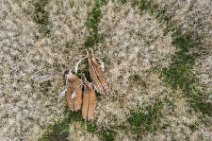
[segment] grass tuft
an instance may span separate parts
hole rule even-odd
[[[191,107],[205,115],[212,116],[211,111],[207,109],[211,107],[212,107],[212,105],[210,102],[206,102],[207,98],[203,93],[195,91],[195,86],[198,82],[195,76],[192,72],[192,69],[195,62],[195,60],[199,55],[201,52],[201,44],[200,42],[201,38],[199,37],[193,38],[195,37],[195,33],[194,32],[190,32],[182,33],[182,32],[181,28],[176,26],[176,24],[171,21],[172,17],[173,16],[169,14],[165,8],[161,8],[151,0],[136,0],[132,2],[132,6],[136,6],[142,11],[146,11],[153,15],[161,22],[163,21],[167,26],[168,27],[164,30],[164,34],[165,36],[168,32],[172,32],[172,36],[173,40],[172,45],[176,47],[179,51],[178,50],[174,56],[173,54],[171,65],[167,67],[162,69],[161,76],[165,77],[164,78],[164,81],[169,84],[175,89],[182,89],[184,92],[186,97],[187,97],[191,100],[187,101],[189,102]],[[194,49],[198,50],[198,53],[192,53],[191,50]]]
[[[68,141],[67,136],[68,138],[69,128],[69,123],[66,121],[69,119],[64,119],[58,122],[53,125],[50,125],[46,130],[42,137],[43,138],[38,139],[38,141]]]
[[[200,54],[190,52],[191,49],[194,48],[201,52],[200,44],[198,39],[196,39],[192,38],[193,33],[188,33],[182,34],[178,28],[172,35],[173,39],[172,43],[175,47],[179,49],[179,50],[173,57],[173,63],[169,66],[165,68],[163,68],[162,72],[162,76],[164,76],[164,81],[169,84],[175,89],[180,89],[184,91],[185,96],[189,98],[189,103],[192,108],[196,111],[200,111],[203,115],[212,116],[212,111],[207,109],[212,108],[212,104],[210,102],[206,102],[207,100],[207,96],[203,94],[204,93],[199,91],[195,88],[196,83],[198,83],[198,81],[195,76],[192,72],[192,69],[195,62],[195,60],[199,55]]]
[[[211,111],[212,107],[212,103],[211,102],[207,102],[208,100],[208,96],[201,93],[196,93],[198,94],[194,94],[190,96],[192,97],[189,101],[191,107],[195,109],[193,110],[200,111],[201,111],[203,115],[203,116],[207,116],[212,117],[212,109]]]
[[[69,108],[67,106],[65,110],[65,114],[64,118],[53,124],[48,126],[41,138],[38,139],[38,141],[70,141],[66,138],[68,138],[69,132],[69,127],[70,123],[78,121],[82,121],[81,111],[75,112],[70,112]]]
[[[94,47],[94,46],[98,41],[97,36],[95,35],[89,35],[91,36],[87,36],[85,41],[84,46],[88,48],[89,47]]]
[[[88,122],[87,125],[87,131],[91,133],[95,133],[97,131],[97,127],[95,123],[91,122]]]
[[[114,141],[118,133],[116,131],[109,128],[105,129],[98,129],[97,124],[96,126],[95,122],[89,122],[86,124],[87,126],[86,130],[91,133],[96,134],[102,139],[100,140],[107,141]]]
[[[104,141],[114,141],[116,139],[117,133],[117,132],[111,129],[105,129],[101,131],[101,139]]]
[[[70,122],[75,121],[82,121],[81,112],[82,111],[76,112],[70,112],[69,108],[66,108],[65,113],[65,117],[58,122],[48,127],[43,135],[39,140],[40,141],[54,141],[58,140],[65,141],[67,140],[69,127]],[[100,5],[106,3],[106,1],[102,0],[95,0],[95,5],[90,14],[88,20],[86,24],[89,29],[90,34],[86,39],[85,43],[84,44],[85,47],[94,47],[94,46],[98,41],[102,40],[102,36],[98,34],[98,25],[100,21],[101,15]],[[33,18],[35,22],[43,27],[47,28],[48,20],[48,14],[46,10],[44,9],[47,4],[48,4],[48,0],[44,1],[40,0],[39,1],[35,3],[35,13],[34,18]],[[87,131],[93,133],[96,131],[96,125],[93,123],[88,122],[87,127]],[[78,71],[78,75],[82,75],[80,74],[83,73],[87,76],[89,76],[89,72],[83,69],[82,69]],[[71,44],[66,42],[65,47],[65,52],[63,53],[68,53],[67,50],[71,49]],[[85,61],[85,62],[82,63],[86,65],[89,63]]]
[[[65,117],[58,122],[48,127],[43,135],[39,140],[40,141],[60,141],[58,140],[64,141],[68,141],[67,139],[69,132],[69,124],[74,121],[82,121],[81,112],[82,111],[76,112],[70,112],[69,108],[66,108],[65,113]],[[89,30],[90,35],[86,38],[84,45],[86,47],[94,47],[98,42],[103,40],[103,36],[98,34],[98,25],[100,21],[102,15],[101,14],[100,6],[106,3],[106,1],[104,0],[97,0],[95,1],[95,5],[94,7],[89,15],[88,20],[86,24]],[[48,2],[47,0],[44,2],[41,0],[35,3],[35,9],[34,21],[38,24],[42,26],[47,29],[48,19],[48,14],[46,10],[44,9]],[[96,125],[93,123],[89,122],[87,125],[87,131],[91,133],[95,133],[97,129]],[[102,134],[104,139],[106,140],[110,139],[109,140],[113,139],[114,134],[115,133],[109,130],[106,132],[109,134]],[[81,75],[83,72],[90,81],[89,73],[86,69],[81,69],[78,71],[78,75]],[[68,53],[68,50],[72,47],[70,43],[66,43],[65,45],[65,49],[64,53]],[[85,66],[85,67],[89,64],[86,60],[82,62]]]
[[[162,114],[161,110],[163,105],[162,106],[162,102],[158,101],[153,105],[149,105],[147,106],[143,109],[138,108],[131,111],[130,116],[128,119],[128,123],[130,124],[130,128],[132,132],[132,133],[136,134],[138,138],[142,138],[144,136],[149,133],[152,133],[156,131],[160,128],[160,120],[162,116]]]
[[[84,47],[89,48],[91,47],[92,48],[98,43],[103,41],[104,39],[103,35],[99,35],[98,32],[98,26],[100,22],[102,15],[101,11],[100,6],[107,3],[107,1],[103,0],[95,0],[95,4],[92,10],[89,14],[88,19],[86,24],[89,30],[90,34],[91,35],[87,36],[85,40]]]
[[[33,20],[37,25],[38,23],[39,31],[39,32],[46,36],[50,34],[50,31],[48,27],[49,21],[49,14],[47,10],[45,10],[45,7],[48,5],[49,1],[50,0],[38,0],[33,3],[34,4],[35,12],[34,10]]]

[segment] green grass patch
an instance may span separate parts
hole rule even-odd
[[[153,133],[159,129],[161,128],[160,123],[162,117],[162,113],[161,111],[163,107],[162,102],[158,101],[155,101],[157,102],[153,105],[148,105],[144,108],[139,108],[133,109],[130,113],[130,115],[128,119],[128,122],[130,126],[131,132],[137,135],[137,138],[141,138],[148,134],[149,133]]]
[[[65,114],[64,118],[63,118],[51,125],[49,125],[43,134],[41,138],[38,139],[38,141],[70,141],[66,138],[68,138],[69,132],[69,126],[72,122],[81,121],[82,121],[81,111],[75,112],[71,112],[68,107],[66,107]]]
[[[88,133],[96,134],[101,140],[106,141],[113,141],[117,138],[116,137],[118,134],[116,131],[110,128],[105,128],[107,129],[102,128],[98,128],[94,121],[90,122],[88,121],[86,124],[86,131],[90,132]]]
[[[88,122],[87,125],[87,129],[86,130],[91,133],[95,133],[97,131],[97,127],[95,123],[91,122]]]
[[[68,136],[69,127],[69,123],[77,121],[82,121],[81,112],[82,111],[76,112],[71,112],[68,107],[67,109],[66,107],[64,118],[54,124],[49,126],[46,130],[42,137],[38,140],[41,141],[57,141],[61,140],[62,141],[66,141]],[[98,34],[98,25],[100,21],[102,15],[101,14],[100,6],[106,3],[106,1],[104,0],[96,0],[95,3],[94,7],[89,15],[88,20],[86,24],[89,30],[90,35],[86,38],[84,45],[86,47],[94,47],[95,44],[102,40],[103,40],[103,36]],[[45,7],[48,3],[48,0],[45,1],[39,0],[38,1],[34,3],[35,9],[33,20],[42,27],[47,29],[48,31],[48,13],[45,9]],[[87,131],[92,133],[96,132],[97,128],[95,124],[91,122],[88,122],[87,127]],[[89,73],[87,69],[81,69],[79,70],[77,75],[85,74],[85,75],[90,81]],[[66,43],[65,46],[64,53],[68,53],[68,50],[72,47],[70,43]],[[86,59],[81,63],[87,68],[88,63]],[[45,32],[43,33],[47,33],[49,32]]]
[[[109,129],[105,129],[101,131],[100,135],[102,140],[105,141],[114,141],[116,139],[117,133],[115,130]]]
[[[206,94],[204,94],[201,92],[198,93],[198,90],[194,90],[195,92],[195,94],[193,94],[189,97],[191,97],[189,101],[191,107],[195,109],[197,111],[201,111],[204,117],[207,116],[212,117],[212,103],[208,101],[208,95]]]
[[[87,126],[86,130],[90,133],[98,135],[99,138],[104,141],[114,141],[118,133],[114,130],[110,128],[105,128],[107,129],[102,128],[98,128],[94,121],[90,122],[88,121],[86,124],[86,128]]]
[[[50,125],[46,130],[42,137],[43,138],[38,139],[38,141],[68,141],[67,136],[68,138],[69,130],[69,123],[66,121],[69,119],[65,118],[64,119],[58,122],[53,125]]]
[[[200,56],[201,51],[199,39],[197,39],[193,38],[194,34],[195,33],[186,33],[182,34],[178,28],[172,35],[173,39],[172,43],[175,47],[179,49],[173,57],[171,65],[165,68],[164,67],[161,74],[164,78],[164,81],[169,84],[175,89],[179,89],[183,90],[185,96],[189,98],[189,103],[192,108],[196,111],[198,111],[205,115],[212,116],[212,111],[210,110],[209,110],[212,106],[211,102],[206,102],[208,97],[208,96],[204,94],[195,88],[198,83],[198,81],[192,71],[195,60],[198,56]],[[190,52],[192,48],[193,48],[197,49],[199,53],[194,53]]]
[[[98,36],[92,34],[92,35],[86,37],[86,39],[84,45],[86,47],[93,47],[97,42],[98,44]]]
[[[116,131],[111,129],[112,128],[105,128],[107,129],[102,128],[98,128],[94,121],[90,122],[89,120],[86,124],[86,128],[87,126],[86,130],[90,133],[98,135],[99,138],[104,141],[114,141],[117,135],[117,132]]]
[[[172,45],[176,47],[179,51],[178,50],[174,56],[173,54],[171,65],[167,67],[162,69],[161,76],[163,76],[165,82],[170,85],[175,89],[182,89],[186,97],[187,97],[191,100],[188,101],[191,107],[205,115],[211,116],[212,111],[208,110],[212,105],[210,102],[206,102],[207,98],[207,96],[203,94],[203,92],[196,91],[195,89],[195,85],[199,83],[192,71],[193,66],[197,57],[200,56],[201,50],[201,44],[200,42],[201,38],[199,37],[194,37],[196,36],[194,32],[189,32],[183,33],[180,27],[178,27],[172,20],[171,22],[172,15],[169,14],[165,8],[162,8],[151,0],[136,0],[132,2],[131,2],[133,7],[138,7],[143,13],[144,11],[148,12],[157,18],[159,22],[164,22],[167,26],[167,27],[164,31],[164,35],[165,35],[170,32],[172,32],[172,36],[173,40]],[[198,50],[198,53],[192,53],[192,49]],[[124,4],[127,1],[123,1]]]
[[[172,15],[168,14],[166,10],[167,9],[162,9],[156,4],[152,1],[150,0],[135,0],[131,2],[133,7],[137,6],[141,11],[146,11],[150,13],[156,17],[159,21],[163,21],[168,22],[171,20]],[[124,3],[127,1],[124,0],[120,0]]]
[[[107,1],[105,0],[95,0],[95,4],[92,10],[89,14],[86,24],[88,28],[90,35],[89,33],[89,37],[88,35],[85,40],[84,47],[89,48],[91,47],[92,48],[98,43],[103,41],[104,40],[104,36],[99,34],[98,33],[98,26],[102,17],[102,15],[101,11],[100,6],[107,3]]]
[[[38,23],[39,32],[46,36],[50,34],[50,31],[48,26],[49,22],[49,14],[47,10],[45,10],[45,7],[48,5],[49,1],[50,0],[35,0],[37,1],[33,2],[34,8],[35,8],[33,16],[33,20],[37,25]]]

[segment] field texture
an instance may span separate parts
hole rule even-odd
[[[212,0],[207,0],[0,0],[0,141],[143,141],[212,141]],[[111,87],[111,92],[104,96],[97,94],[97,102],[94,122],[83,122],[81,111],[74,113],[68,109],[65,99],[59,100],[59,93],[64,90],[65,82],[63,75],[64,68],[68,67],[73,72],[76,63],[85,56],[84,49],[93,48],[97,57],[105,62],[105,72]],[[88,74],[87,62],[83,61],[80,65],[78,73]]]

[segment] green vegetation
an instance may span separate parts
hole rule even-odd
[[[49,21],[49,14],[47,10],[45,10],[45,7],[48,5],[49,1],[50,0],[35,0],[37,1],[33,2],[34,8],[35,8],[33,17],[33,21],[37,24],[38,24],[39,28],[39,32],[46,36],[50,34],[50,31],[48,27]]]
[[[68,138],[69,130],[69,124],[76,121],[82,121],[81,112],[82,111],[76,112],[71,112],[68,107],[67,107],[65,111],[65,115],[64,118],[54,124],[49,126],[46,130],[43,135],[39,140],[40,141],[68,141],[67,136]],[[106,1],[104,0],[97,0],[95,1],[95,5],[94,7],[89,15],[88,20],[86,24],[89,30],[90,35],[86,37],[86,40],[84,44],[85,47],[94,47],[95,45],[96,44],[104,39],[103,36],[98,34],[98,25],[100,21],[102,15],[101,14],[100,6],[106,3]],[[48,14],[46,10],[45,12],[45,7],[48,3],[48,1],[43,1],[41,0],[36,3],[35,4],[35,9],[34,21],[42,27],[47,29],[48,19]],[[106,141],[111,141],[115,140],[116,132],[110,129],[105,130],[97,131],[97,127],[95,123],[93,122],[89,122],[88,121],[86,130],[91,133],[95,133],[101,136],[102,139]],[[77,75],[85,74],[86,78],[90,81],[89,73],[87,69],[80,69]],[[66,43],[64,53],[68,53],[68,51],[71,47],[71,43]],[[88,64],[87,60],[83,60],[82,64],[84,64],[86,68]],[[47,85],[41,85],[46,88],[46,92],[48,90],[46,86]],[[42,32],[45,33],[50,33],[48,32]]]
[[[180,27],[178,27],[171,21],[172,15],[168,14],[167,10],[163,8],[160,8],[159,5],[155,4],[150,0],[136,0],[132,2],[132,6],[137,6],[141,11],[141,12],[145,11],[150,13],[156,17],[160,22],[164,22],[167,26],[167,27],[164,31],[164,35],[171,31],[173,32],[172,36],[173,40],[172,44],[178,49],[180,50],[176,52],[176,53],[172,58],[172,63],[167,67],[162,69],[161,76],[163,76],[166,83],[171,85],[174,89],[182,89],[185,94],[184,96],[188,97],[190,99],[189,102],[191,107],[205,115],[212,116],[212,111],[208,109],[212,108],[212,103],[208,102],[206,102],[207,96],[202,93],[201,92],[196,90],[195,86],[198,82],[198,80],[194,77],[196,76],[192,73],[192,69],[194,64],[195,59],[199,56],[200,56],[201,50],[200,37],[195,37],[195,33],[193,32],[182,33],[182,31]],[[199,53],[195,53],[190,50],[195,48],[198,52]],[[123,3],[127,2],[125,0],[121,0],[122,4]]]
[[[70,112],[69,108],[67,106],[66,109],[64,113],[65,117],[51,125],[49,125],[43,134],[42,137],[37,140],[40,141],[70,141],[66,138],[68,138],[69,132],[69,125],[74,122],[82,122],[83,120],[82,121],[81,111],[75,112]],[[96,134],[103,140],[106,141],[114,141],[117,135],[117,132],[111,129],[98,129],[95,123],[93,122],[89,122],[85,125],[87,126],[86,130],[91,133]]]
[[[67,122],[67,118],[64,118],[64,119],[58,122],[53,125],[50,125],[46,130],[42,137],[43,138],[41,138],[37,141],[68,141],[67,136],[68,138],[69,128],[69,123]]]
[[[101,131],[100,136],[101,134],[101,139],[104,141],[114,141],[117,135],[117,132],[111,129],[105,129]]]
[[[86,130],[91,133],[96,134],[104,141],[114,141],[117,135],[117,132],[109,128],[105,129],[98,129],[98,128],[95,123],[96,122],[89,122],[88,121]]]
[[[192,85],[195,81],[194,75],[192,74],[191,70],[194,63],[194,61],[195,57],[197,56],[189,53],[189,49],[193,48],[198,46],[198,43],[191,39],[191,36],[181,34],[180,31],[176,31],[173,35],[173,43],[172,43],[175,47],[180,49],[173,57],[173,63],[168,67],[163,69],[162,71],[162,75],[165,76],[165,81],[169,83],[173,88],[179,88],[187,92],[188,92],[192,89]]]
[[[167,67],[162,69],[161,76],[163,76],[163,80],[168,84],[174,89],[181,89],[189,100],[190,106],[204,115],[212,116],[212,105],[210,102],[206,102],[208,96],[203,94],[202,92],[196,89],[197,80],[192,72],[195,59],[200,55],[191,51],[191,49],[195,49],[201,52],[201,46],[199,37],[197,38],[193,32],[182,33],[181,28],[176,26],[171,20],[172,16],[167,13],[166,9],[161,8],[150,0],[136,0],[132,2],[132,6],[136,6],[142,11],[140,12],[146,11],[150,13],[156,17],[160,22],[164,22],[168,27],[164,30],[164,35],[171,31],[173,40],[172,45],[176,47],[178,50],[172,58],[172,63]],[[147,105],[146,107],[142,108],[133,109],[127,121],[130,125],[129,130],[139,138],[143,138],[147,134],[156,132],[158,129],[165,128],[170,125],[161,125],[163,102],[157,101],[152,105]],[[73,113],[68,110],[66,110],[64,118],[58,122],[48,127],[43,135],[43,137],[38,140],[41,141],[52,141],[61,140],[66,141],[68,136],[69,128],[69,124],[74,121],[82,121],[81,112]],[[106,1],[100,0],[95,0],[95,4],[92,10],[89,14],[88,19],[86,24],[88,28],[89,32],[89,36],[87,36],[84,43],[84,47],[89,48],[94,48],[95,45],[104,40],[104,36],[98,34],[98,26],[100,22],[102,15],[100,7],[101,5],[106,3]],[[47,27],[48,21],[48,12],[44,9],[48,2],[47,0],[45,1],[39,0],[35,5],[35,14],[33,18],[35,22],[41,26],[42,32],[48,35],[49,31]],[[91,133],[99,135],[100,138],[105,141],[114,141],[118,133],[116,131],[109,128],[107,129],[99,129],[94,122],[88,122],[86,130]],[[129,77],[129,82],[135,84],[139,85],[146,86],[146,84],[138,74],[134,74]],[[45,83],[40,86],[43,88],[43,91],[48,91],[49,83],[45,84]],[[88,79],[89,77],[89,72],[84,70],[79,70],[79,74],[84,73]],[[192,130],[196,129],[198,125],[194,124],[189,126]],[[123,4],[127,2],[127,0],[119,0]],[[69,43],[64,47],[70,48]],[[168,101],[170,105],[176,106],[169,101]],[[87,62],[83,62],[83,64],[88,64]]]
[[[67,107],[66,106],[65,114],[64,118],[53,124],[48,126],[48,127],[45,131],[41,138],[38,139],[38,141],[70,141],[67,138],[69,134],[69,127],[70,123],[77,121],[82,121],[81,112],[82,111],[76,112],[70,112],[69,108]]]
[[[87,21],[86,24],[88,28],[89,32],[90,35],[86,37],[84,44],[84,47],[89,48],[93,48],[97,43],[103,41],[105,36],[98,34],[98,26],[102,17],[102,15],[100,7],[108,2],[107,0],[95,0],[95,4],[92,10],[88,15]],[[78,71],[78,75],[80,75],[84,74],[88,81],[91,81],[89,73],[90,72],[86,69],[81,69]],[[89,122],[88,121],[87,127],[87,131],[90,132],[96,132],[96,127],[95,123]],[[84,68],[88,68],[88,60],[86,59],[82,61],[82,64],[84,64]],[[96,93],[97,95],[99,94],[97,93]]]
[[[95,3],[93,9],[92,7],[92,11],[88,14],[88,16],[86,24],[89,32],[89,34],[86,38],[84,43],[84,47],[87,48],[94,48],[95,45],[100,42],[104,40],[104,36],[99,34],[98,33],[98,26],[101,19],[102,15],[101,11],[100,6],[107,3],[107,1],[105,0],[95,0]],[[78,71],[78,75],[80,75],[84,74],[88,81],[91,81],[90,77],[89,72],[86,68],[88,68],[88,60],[86,59],[82,61],[81,64],[83,64],[83,68],[82,68]]]
[[[91,133],[95,133],[97,129],[97,128],[96,124],[92,122],[88,122],[87,125],[87,131]]]
[[[105,129],[98,129],[98,128],[95,123],[96,122],[89,122],[85,125],[87,126],[86,130],[91,133],[96,134],[104,141],[114,141],[117,135],[117,132],[109,128]]]
[[[199,92],[201,93],[191,95],[191,99],[189,100],[190,106],[196,110],[197,111],[201,111],[203,115],[203,116],[207,116],[206,115],[210,117],[212,117],[212,109],[211,111],[212,107],[212,103],[211,102],[207,102],[208,100],[208,96],[203,94],[204,93]]]
[[[167,10],[159,7],[160,6],[156,4],[151,0],[134,0],[133,2],[132,0],[132,5],[133,7],[136,6],[142,11],[140,12],[145,11],[146,11],[150,13],[156,17],[159,21],[163,21],[167,22],[167,25],[169,21],[170,22],[172,16],[171,15],[167,13]],[[125,0],[120,0],[125,2],[127,1]]]
[[[173,43],[172,43],[175,47],[179,49],[179,50],[173,57],[173,63],[168,67],[163,69],[162,72],[162,76],[164,76],[164,80],[169,84],[175,89],[179,89],[178,88],[182,89],[186,97],[190,98],[189,99],[190,106],[195,110],[200,112],[205,115],[212,116],[212,111],[208,109],[212,108],[212,103],[206,102],[208,97],[201,92],[195,88],[198,81],[195,77],[196,76],[192,73],[192,69],[195,62],[195,59],[200,55],[196,53],[192,53],[191,50],[193,48],[197,49],[199,53],[201,53],[201,49],[200,47],[201,45],[198,39],[193,38],[194,34],[195,33],[188,33],[182,34],[179,29],[174,32],[172,36],[173,38]]]
[[[95,0],[95,5],[92,10],[91,13],[89,13],[88,19],[86,24],[89,30],[90,35],[86,37],[86,39],[84,45],[84,46],[88,48],[90,47],[94,47],[97,43],[103,41],[101,40],[105,40],[104,39],[103,35],[99,35],[98,32],[98,26],[101,19],[102,15],[100,7],[101,5],[106,3],[106,1],[104,0]]]
[[[144,109],[138,108],[131,111],[130,116],[128,119],[129,125],[130,123],[130,128],[132,132],[132,133],[136,134],[138,138],[142,138],[144,136],[149,133],[153,133],[159,129],[161,128],[160,123],[160,119],[162,118],[162,114],[161,110],[163,106],[162,103],[163,102],[157,101],[156,102],[154,105],[147,105]]]

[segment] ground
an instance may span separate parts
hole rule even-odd
[[[212,2],[208,0],[136,0],[132,1],[128,0],[29,0],[23,1],[17,0],[1,0],[0,5],[0,111],[0,141],[105,141],[165,140],[169,141],[174,140],[208,141],[212,140],[212,56]],[[77,61],[85,56],[84,49],[93,48],[97,57],[105,62],[105,72],[111,88],[111,92],[104,96],[97,94],[98,100],[95,113],[95,120],[91,122],[82,121],[81,112],[74,113],[69,110],[64,99],[59,100],[59,93],[64,90],[63,70],[67,66],[72,72]],[[78,74],[83,71],[87,77],[86,61],[84,61],[80,64]]]

